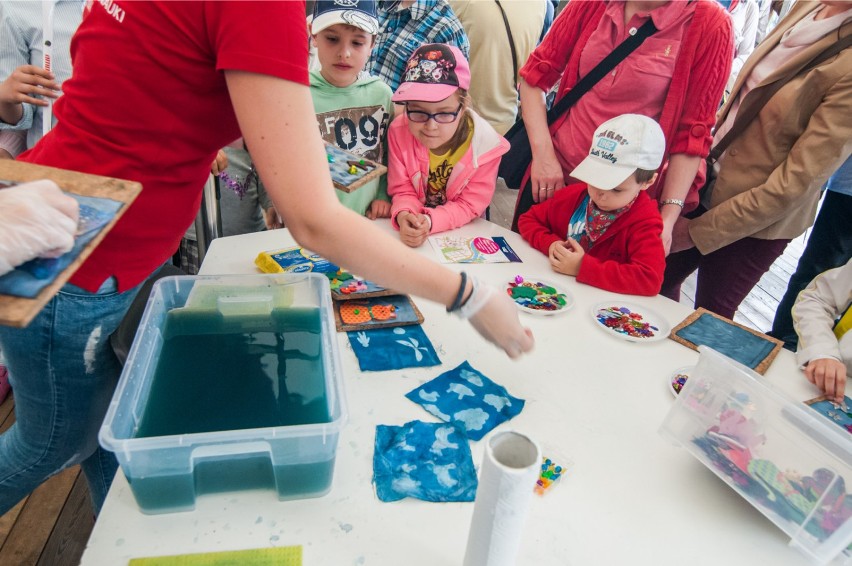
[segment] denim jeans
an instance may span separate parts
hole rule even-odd
[[[6,512],[53,474],[73,465],[80,464],[88,481],[95,513],[99,512],[117,468],[115,457],[98,446],[97,435],[122,368],[109,346],[109,338],[121,321],[139,287],[118,294],[115,278],[109,278],[95,294],[67,283],[27,327],[23,329],[0,327],[0,345],[8,367],[15,398],[16,423],[0,436],[0,516]]]
[[[852,196],[827,189],[821,208],[795,272],[790,278],[786,292],[778,306],[770,335],[784,341],[787,349],[795,351],[798,344],[798,337],[793,325],[792,308],[799,293],[818,275],[830,269],[845,265],[852,257]],[[851,170],[847,175],[848,187],[852,187],[852,167],[844,165],[844,169]]]

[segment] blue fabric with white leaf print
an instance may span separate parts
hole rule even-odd
[[[419,324],[399,327],[374,329],[365,331],[353,331],[347,333],[351,346],[358,360],[361,371],[383,371],[415,367],[428,367],[442,364],[430,341]]]
[[[411,497],[427,501],[474,501],[478,483],[468,441],[463,432],[451,424],[412,421],[400,426],[377,425],[373,466],[377,496],[381,501],[389,502]]]
[[[525,401],[510,395],[505,388],[495,383],[478,371],[466,361],[457,367],[440,375],[431,381],[408,393],[406,397],[423,407],[429,413],[464,430],[470,439],[479,440],[498,425],[514,417],[522,411]]]

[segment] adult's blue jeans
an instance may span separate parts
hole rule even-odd
[[[795,351],[798,344],[798,337],[793,326],[792,308],[800,292],[818,275],[830,269],[845,265],[852,257],[852,194],[838,192],[830,188],[826,191],[821,208],[795,272],[790,278],[786,292],[778,306],[770,335],[784,341],[787,349]],[[839,190],[852,191],[852,158],[849,158],[837,173],[829,180],[829,187],[837,186]]]
[[[22,329],[0,327],[0,344],[8,367],[15,398],[16,423],[0,436],[0,516],[6,512],[53,474],[73,465],[80,464],[88,481],[94,510],[98,514],[117,468],[115,457],[98,446],[97,435],[122,368],[109,345],[109,337],[118,326],[139,288],[118,293],[115,278],[109,278],[95,294],[67,283],[27,327]]]

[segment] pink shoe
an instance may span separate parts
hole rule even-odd
[[[0,364],[0,403],[2,403],[6,398],[11,389],[9,382],[8,375],[8,371],[6,367]]]

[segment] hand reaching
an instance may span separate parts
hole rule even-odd
[[[531,331],[520,324],[517,308],[505,293],[501,293],[492,287],[478,281],[474,280],[472,293],[465,304],[458,313],[462,318],[467,318],[475,329],[486,339],[504,350],[510,358],[516,358],[532,349],[534,345],[534,339]]]
[[[837,403],[842,403],[844,399],[846,382],[847,378],[845,364],[833,358],[821,358],[809,361],[804,371],[807,379],[821,389],[828,397],[833,398]]]

